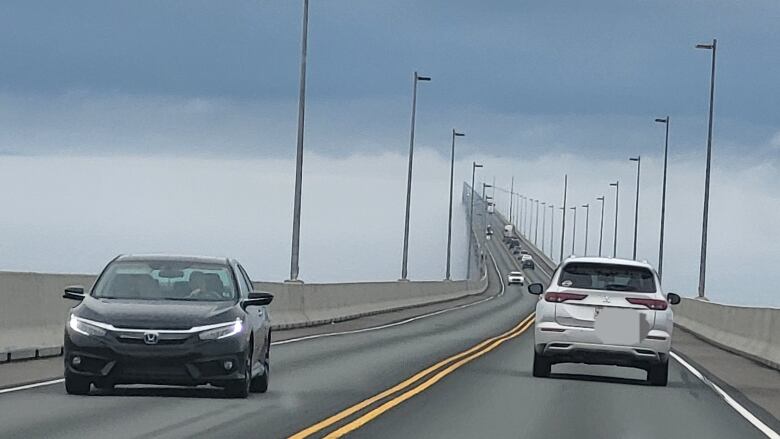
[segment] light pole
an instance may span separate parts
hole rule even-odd
[[[290,282],[298,282],[299,270],[300,228],[303,161],[304,133],[305,107],[306,69],[308,26],[308,20],[309,0],[304,0],[303,8],[301,54],[300,65],[299,88],[298,123],[297,132],[296,169],[294,196],[293,221],[291,252]]]
[[[451,250],[452,218],[453,192],[454,176],[455,139],[457,137],[463,137],[464,133],[458,133],[453,128],[452,133],[451,160],[450,189],[449,187],[449,203],[448,226],[447,254],[446,265],[446,280],[451,280]]]
[[[554,235],[554,213],[555,209],[553,204],[550,204],[549,207],[551,209],[550,238],[550,258],[552,261],[553,257]]]
[[[530,211],[528,214],[527,225],[526,238],[530,240],[530,239],[532,235],[531,231],[533,227],[533,213],[534,199],[530,198],[528,198],[528,199],[530,206]]]
[[[563,260],[563,256],[565,233],[565,220],[566,216],[565,213],[567,198],[567,193],[568,177],[565,173],[564,184],[564,189],[563,204],[562,211],[563,209],[562,222],[562,227],[560,251],[560,257],[559,261],[562,262]]]
[[[603,230],[604,226],[604,212],[605,196],[600,196],[602,197],[597,197],[597,200],[601,202],[601,218],[600,223],[599,244],[599,257],[603,256],[602,255]]]
[[[660,223],[659,254],[658,263],[658,276],[662,281],[663,264],[665,219],[666,201],[667,179],[668,151],[669,131],[670,119],[667,115],[665,119],[657,118],[655,122],[665,124],[665,136],[664,159],[663,181],[662,192],[661,216]]]
[[[519,217],[518,222],[519,220],[518,234],[522,236],[523,235],[524,219],[524,202],[525,196],[521,195],[520,194],[518,202],[520,210]]]
[[[539,221],[539,204],[540,202],[537,198],[535,201],[535,224],[534,241],[534,245],[538,247],[538,241]]]
[[[707,248],[708,218],[711,162],[712,148],[713,115],[714,97],[716,51],[717,47],[717,40],[713,39],[711,44],[698,44],[695,48],[702,49],[712,50],[709,113],[706,171],[705,176],[705,186],[702,229],[701,254],[700,263],[700,271],[698,293],[698,297],[704,297],[705,293],[706,264]]]
[[[636,261],[637,249],[638,218],[639,201],[640,191],[640,180],[641,160],[641,156],[639,156],[628,159],[637,163],[637,175],[636,186],[635,209],[635,220],[634,229],[633,250],[632,259]]]
[[[531,199],[525,195],[523,198],[524,205],[523,224],[523,236],[527,238],[528,232],[528,225],[529,227],[528,220],[529,215],[528,208],[528,201]]]
[[[512,176],[510,189],[509,216],[509,223],[513,225],[513,208],[514,194],[513,190],[514,184],[514,176]]]
[[[586,209],[586,216],[585,237],[584,256],[588,256],[588,246],[589,224],[589,209],[590,205],[589,204],[585,204],[581,206]]]
[[[405,221],[404,231],[403,252],[401,280],[407,280],[408,251],[409,237],[410,211],[413,162],[415,127],[417,90],[418,81],[431,81],[430,77],[419,76],[416,70],[413,76],[413,97],[411,118],[410,141],[408,164],[407,189],[406,198]]]
[[[542,225],[541,249],[542,253],[544,254],[545,240],[546,218],[546,202],[542,202],[541,204],[542,208],[542,220],[543,218]]]
[[[473,229],[473,203],[476,192],[474,189],[475,179],[475,172],[477,168],[481,168],[484,166],[473,161],[472,166],[472,177],[470,189],[470,193],[469,200],[470,204],[469,213],[469,231],[468,244],[467,267],[467,279],[470,279],[471,273],[470,266],[471,268],[472,251],[472,247],[471,243],[474,236]]]
[[[610,187],[611,186],[616,188],[615,203],[615,217],[614,232],[613,249],[613,253],[612,257],[616,258],[617,245],[618,231],[618,223],[619,201],[619,179],[614,183],[610,183]]]
[[[573,223],[572,244],[572,250],[571,254],[574,256],[576,253],[575,254],[576,233],[576,220],[577,206],[571,206],[570,208],[573,212]]]

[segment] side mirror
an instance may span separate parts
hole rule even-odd
[[[272,301],[274,297],[272,294],[264,292],[255,291],[250,293],[247,299],[241,302],[241,307],[245,310],[251,306],[264,306],[269,305]]]
[[[543,284],[539,283],[533,283],[529,285],[528,286],[528,292],[531,294],[536,295],[540,295],[544,292],[544,288]]]
[[[674,293],[668,293],[667,296],[667,300],[670,304],[675,305],[679,304],[681,301],[681,297],[678,295]]]
[[[85,294],[84,291],[84,287],[79,285],[74,286],[69,286],[64,289],[63,298],[80,301],[84,299]]]

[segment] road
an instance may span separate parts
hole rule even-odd
[[[671,364],[669,387],[659,388],[644,385],[644,371],[581,365],[555,365],[552,379],[538,379],[531,376],[533,334],[530,317],[537,299],[518,287],[504,287],[501,281],[513,262],[496,239],[488,243],[499,271],[490,270],[490,288],[484,301],[447,312],[382,329],[286,343],[273,347],[271,387],[267,395],[254,394],[247,400],[223,399],[217,389],[204,388],[128,387],[84,397],[66,395],[62,383],[0,394],[0,438],[167,438],[230,437],[264,438],[291,437],[321,437],[335,432],[369,438],[442,438],[465,437],[515,438],[759,438],[764,437],[699,380],[676,363]],[[529,271],[526,276],[534,281],[545,281],[540,273]]]

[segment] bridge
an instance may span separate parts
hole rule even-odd
[[[478,194],[474,194],[475,217],[471,259],[474,267],[468,280],[432,282],[411,281],[325,284],[255,282],[255,287],[276,294],[270,310],[274,325],[270,392],[242,401],[222,399],[218,390],[210,388],[122,387],[87,397],[66,396],[62,382],[62,329],[70,305],[60,298],[64,285],[93,283],[93,275],[0,272],[0,437],[126,438],[213,437],[407,437],[411,438],[502,437],[654,438],[659,437],[718,438],[778,438],[780,422],[780,309],[727,306],[687,297],[675,310],[676,327],[668,388],[647,386],[643,370],[599,366],[555,365],[550,380],[531,377],[535,299],[522,288],[504,284],[508,272],[522,269],[497,234],[509,221],[500,209],[490,208]],[[557,264],[535,246],[530,236],[516,235],[537,261],[535,270],[523,270],[528,281],[547,283]],[[462,206],[469,210],[471,190],[464,184]],[[496,238],[486,239],[485,228],[488,224],[497,231]]]

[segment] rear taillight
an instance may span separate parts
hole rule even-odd
[[[641,305],[653,310],[666,310],[668,306],[667,301],[663,300],[644,298],[625,298],[630,303],[636,305]]]
[[[562,292],[549,292],[545,294],[545,301],[550,302],[561,303],[570,300],[581,300],[587,297],[587,294],[568,293]]]

